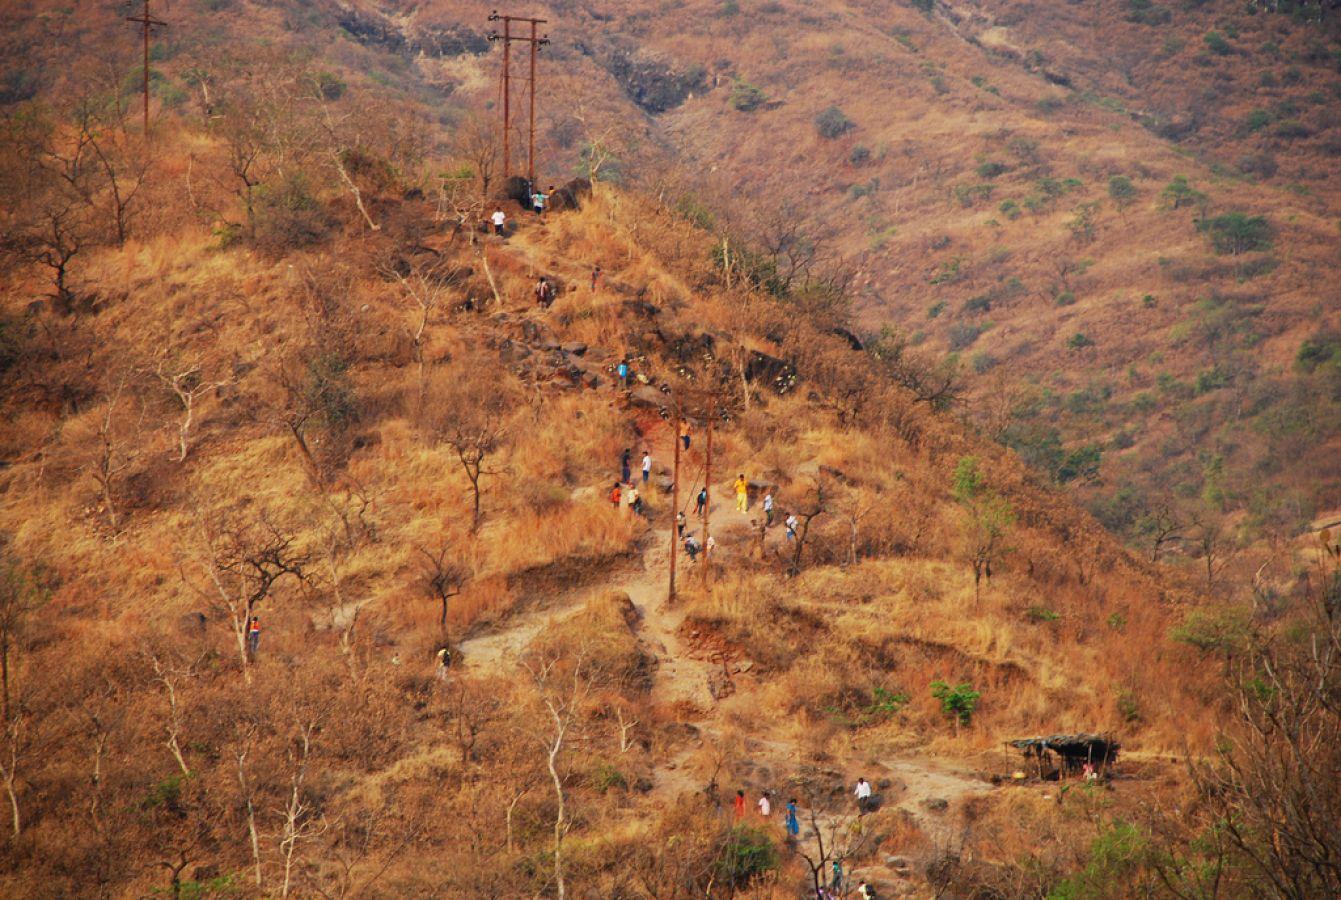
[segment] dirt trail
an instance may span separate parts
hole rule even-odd
[[[684,633],[685,608],[666,602],[670,528],[653,527],[643,539],[641,568],[609,583],[608,588],[627,593],[639,614],[638,635],[645,646],[659,661],[651,691],[651,701],[662,709],[682,709],[698,730],[698,739],[681,748],[656,768],[653,793],[668,799],[686,791],[702,791],[706,785],[689,763],[703,744],[716,744],[722,735],[721,708],[713,693],[714,679],[721,684],[722,663],[696,651]],[[906,810],[936,846],[953,844],[953,808],[968,797],[993,791],[992,785],[938,761],[903,757],[875,760],[839,754],[830,765],[850,782],[860,773],[876,784],[888,781],[889,787],[879,793],[882,806]],[[589,592],[577,591],[543,608],[504,623],[500,630],[465,641],[461,647],[466,668],[493,669],[514,658],[548,624],[577,614]],[[762,514],[757,497],[749,513],[738,512],[728,484],[713,484],[712,532],[720,543],[717,553],[723,557],[748,553],[751,517]],[[773,772],[792,771],[800,761],[799,749],[789,743],[761,737],[751,742],[753,760]],[[877,861],[858,870],[876,884],[906,879],[908,873],[889,868]],[[736,680],[739,692],[727,702],[734,705],[747,703],[753,689],[749,678]],[[704,561],[691,564],[680,556],[680,579],[696,577]],[[821,817],[819,826],[827,831],[847,814]],[[770,531],[769,544],[785,542],[780,525]],[[670,521],[675,511],[663,507],[658,518]],[[701,523],[690,519],[690,532],[701,529]],[[808,825],[801,836],[804,841],[812,834]],[[669,446],[660,460],[671,458]]]

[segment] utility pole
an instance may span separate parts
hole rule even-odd
[[[149,67],[150,39],[153,27],[166,27],[167,23],[152,16],[150,9],[150,0],[143,0],[143,10],[140,16],[128,16],[125,20],[142,25],[143,51],[142,91],[143,95],[143,130],[147,141],[149,131]]]
[[[681,440],[680,435],[683,419],[683,414],[677,399],[676,408],[674,439],[674,457],[672,500],[672,512],[669,554],[669,568],[668,601],[672,603],[676,600],[676,578],[678,531],[677,525],[680,508],[680,478]]]
[[[708,575],[711,562],[711,556],[708,550],[710,535],[709,523],[710,519],[711,495],[710,486],[711,482],[713,440],[713,421],[715,417],[716,394],[709,394],[706,434],[706,450],[704,484],[705,502],[703,512],[703,542],[704,556],[703,579],[705,587],[708,583]]]
[[[490,31],[487,36],[489,41],[503,41],[502,93],[503,97],[503,180],[510,178],[512,161],[511,148],[510,86],[512,78],[510,71],[510,46],[513,41],[523,41],[529,44],[529,79],[528,180],[533,190],[535,183],[535,113],[538,51],[541,46],[551,43],[547,35],[538,35],[538,25],[547,23],[546,19],[516,16],[500,15],[495,9],[488,18],[489,22],[502,21],[504,32]],[[529,23],[530,36],[514,35],[511,28],[513,22]]]

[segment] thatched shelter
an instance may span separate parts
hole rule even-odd
[[[1105,773],[1110,766],[1116,763],[1120,745],[1111,734],[1060,734],[1043,737],[1013,740],[1008,743],[1022,752],[1026,759],[1032,758],[1037,760],[1039,776],[1044,777],[1045,763],[1051,766],[1053,754],[1057,756],[1059,776],[1064,778],[1069,774],[1080,774],[1088,762],[1099,775]]]

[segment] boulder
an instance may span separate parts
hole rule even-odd
[[[587,344],[580,342],[570,342],[561,344],[561,350],[566,353],[575,356],[583,356],[587,351]]]
[[[634,405],[658,409],[666,408],[668,400],[667,395],[649,385],[637,385],[630,390],[630,400]]]
[[[757,351],[751,351],[746,367],[745,378],[749,383],[766,385],[780,395],[787,393],[795,387],[797,376],[796,367],[788,361]]]
[[[495,200],[510,200],[518,203],[521,207],[530,209],[531,203],[531,189],[528,180],[520,176],[511,176],[503,181],[494,197]]]
[[[581,208],[582,200],[591,195],[592,187],[590,180],[580,179],[574,179],[552,193],[548,202],[548,209],[552,211],[573,210]]]

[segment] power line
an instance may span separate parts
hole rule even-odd
[[[142,92],[143,96],[143,129],[147,140],[149,132],[149,84],[150,80],[149,69],[150,41],[153,28],[158,27],[167,28],[167,22],[152,17],[150,7],[151,0],[143,0],[143,9],[140,16],[128,16],[125,20],[142,25],[143,49]]]
[[[503,41],[502,80],[503,108],[503,177],[505,181],[511,174],[511,111],[510,106],[512,77],[510,68],[511,58],[510,48],[513,41],[526,42],[529,46],[529,75],[528,80],[529,104],[528,155],[528,179],[531,186],[535,186],[535,116],[537,73],[537,57],[540,47],[550,43],[547,34],[538,36],[538,25],[547,23],[547,19],[505,15],[500,15],[495,9],[487,19],[491,22],[502,21],[503,33],[492,29],[487,35],[488,41]],[[513,35],[512,22],[529,24],[529,36]]]

